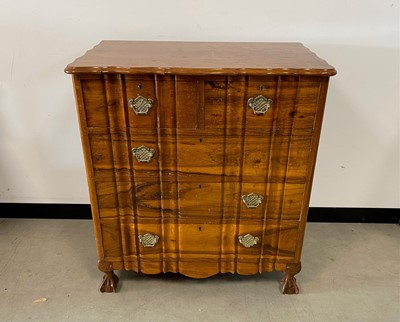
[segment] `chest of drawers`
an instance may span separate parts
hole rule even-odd
[[[115,292],[119,281],[113,270],[131,270],[148,274],[175,271],[194,278],[203,278],[219,273],[253,274],[277,270],[285,272],[281,282],[281,291],[286,294],[298,292],[295,276],[300,270],[300,260],[314,168],[329,78],[336,70],[299,43],[207,43],[104,41],[66,67],[65,72],[72,74],[88,181],[98,255],[98,268],[105,273],[100,291]]]

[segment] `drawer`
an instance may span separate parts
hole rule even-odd
[[[137,181],[133,184],[126,182],[99,182],[95,183],[100,218],[106,218],[136,214],[139,218],[174,218],[178,216],[181,218],[240,219],[260,220],[265,219],[299,220],[301,213],[302,202],[305,192],[305,184],[271,183],[210,182],[206,183],[190,182],[175,182],[167,181],[159,183],[158,181],[149,179],[145,181]]]
[[[104,75],[81,75],[77,76],[81,85],[85,119],[87,128],[123,128],[148,129],[165,128],[198,129],[201,125],[199,116],[204,108],[197,103],[198,92],[200,81],[168,75],[134,75],[106,74]]]
[[[157,128],[156,110],[158,106],[158,100],[154,99],[156,97],[154,76],[142,75],[137,75],[127,76],[116,74],[107,74],[103,75],[78,75],[82,91],[82,97],[84,104],[84,112],[87,128],[123,128],[127,127],[144,128]],[[140,107],[137,115],[130,106],[129,100],[137,98],[142,97],[136,104]],[[150,105],[151,107],[147,110]]]
[[[302,201],[305,191],[305,184],[271,184],[228,182],[222,183],[162,182],[162,191],[167,193],[162,194],[158,183],[142,183],[136,189],[137,215],[145,217],[174,216],[178,215],[182,218],[220,218],[265,219],[280,218],[287,220],[299,220]]]
[[[295,254],[299,224],[298,222],[269,220],[265,221],[245,220],[231,220],[219,221],[204,219],[159,220],[143,219],[134,220],[133,217],[128,217],[123,220],[105,219],[101,220],[101,228],[105,259],[118,261],[135,262],[138,271],[145,273],[154,274],[167,271],[179,271],[187,274],[192,268],[193,262],[198,262],[200,266],[206,262],[208,266],[207,275],[209,270],[236,271],[243,274],[251,274],[259,272],[261,265],[267,265],[276,262],[284,263],[293,261]]]
[[[80,75],[80,79],[83,97],[87,127],[152,129],[159,128],[173,128],[185,130],[222,130],[240,129],[245,133],[264,132],[273,129],[313,129],[317,110],[322,78],[314,76],[215,76],[199,77],[160,75],[132,75],[107,74],[103,75]]]
[[[208,181],[216,176],[223,177],[227,179],[240,177],[247,181],[257,182],[262,181],[298,183],[305,183],[311,150],[312,136],[254,136],[240,137],[236,136],[216,137],[206,135],[186,136],[166,136],[158,137],[141,135],[135,136],[122,133],[120,134],[93,134],[89,136],[90,150],[95,176],[99,178],[115,174],[121,176],[121,180],[129,180],[129,176],[133,175],[137,177],[161,176],[163,181],[175,176],[178,180],[189,181]]]

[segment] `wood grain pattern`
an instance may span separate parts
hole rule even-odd
[[[196,130],[195,133],[202,133],[206,130],[221,134],[226,126],[231,129],[246,129],[245,135],[262,134],[271,129],[275,118],[274,128],[279,129],[313,129],[319,91],[322,78],[314,76],[271,76],[265,77],[243,76],[217,76],[199,77],[177,76],[173,78],[169,76],[149,75],[123,75],[113,76],[113,74],[95,75],[80,75],[85,97],[85,106],[87,118],[87,128],[110,128],[125,130],[124,121],[109,124],[107,113],[107,92],[103,90],[105,86],[114,86],[119,83],[117,90],[123,91],[126,98],[125,104],[119,101],[120,97],[110,97],[108,104],[113,112],[119,115],[128,115],[129,119],[128,127],[136,129],[141,133],[146,129],[179,129],[181,133],[193,134],[189,130]],[[264,115],[255,115],[251,109],[247,107],[247,99],[261,95],[273,100],[272,108],[276,113],[269,112]],[[128,104],[128,100],[140,96],[153,99],[153,106],[146,116],[135,114]],[[225,123],[225,107],[229,105],[229,119]],[[243,111],[246,113],[246,124],[241,123]],[[172,102],[176,108],[176,116],[175,110],[170,108]],[[155,86],[159,95],[156,99]],[[235,135],[241,132],[231,132]],[[157,121],[157,107],[159,112]]]
[[[66,68],[73,77],[92,208],[99,261],[98,266],[105,274],[100,291],[115,292],[119,280],[112,270],[124,269],[151,274],[166,272],[178,272],[191,277],[202,278],[222,272],[238,273],[246,275],[276,270],[286,271],[281,283],[281,292],[293,294],[299,292],[294,275],[300,271],[300,260],[310,194],[329,76],[335,74],[335,70],[299,44],[233,44],[122,42],[102,42],[99,46]],[[271,107],[264,115],[256,115],[246,102],[259,95],[272,99]],[[154,103],[146,115],[137,115],[130,106],[129,101],[139,96],[151,99]],[[149,162],[140,162],[131,152],[142,145],[155,150]],[[251,193],[262,196],[262,202],[255,208],[247,207],[241,197]],[[147,234],[158,236],[157,243],[147,248],[139,238]],[[258,241],[251,247],[243,247],[238,238],[250,234]]]
[[[177,218],[164,219],[163,225],[171,229],[178,227],[179,247],[179,253],[165,250],[161,240],[166,244],[175,243],[174,239],[165,238],[161,229],[161,219],[141,218],[138,222],[138,235],[133,235],[133,217],[124,217],[123,222],[123,229],[127,235],[132,236],[126,244],[127,252],[124,256],[121,248],[114,246],[107,251],[104,261],[122,263],[130,269],[150,274],[156,274],[164,272],[179,272],[186,275],[199,278],[210,276],[219,273],[221,262],[226,267],[232,267],[225,272],[237,273],[247,275],[273,270],[270,264],[277,262],[285,264],[292,262],[295,255],[296,238],[289,238],[279,245],[275,243],[275,235],[283,233],[289,235],[297,234],[299,221],[291,221],[267,220],[264,232],[261,228],[264,222],[257,220],[223,220],[195,218],[191,219],[179,219],[179,226]],[[107,229],[113,225],[118,225],[118,219],[101,219],[102,226],[107,227],[106,241],[109,247],[119,239],[117,229]],[[260,238],[264,235],[263,243],[259,243],[251,248],[246,248],[238,243],[238,236],[250,234]],[[153,247],[144,247],[140,244],[137,252],[138,236],[150,233],[160,237],[160,241]],[[222,255],[219,250],[223,238],[229,246]],[[179,255],[179,266],[174,268],[166,264],[176,262]],[[202,268],[195,271],[191,271],[196,263]],[[221,229],[231,234],[220,235]],[[234,233],[238,224],[239,229],[238,233]],[[260,258],[261,249],[264,256]],[[271,267],[265,271],[263,267]],[[150,267],[147,263],[151,263]]]
[[[174,136],[162,136],[159,143],[155,136],[134,137],[131,142],[127,142],[127,136],[123,134],[109,134],[105,135],[89,135],[95,176],[100,179],[109,176],[115,172],[123,180],[124,176],[135,175],[139,177],[153,177],[161,172],[162,179],[166,181],[173,179],[172,174],[176,173],[181,181],[203,180],[219,181],[224,174],[225,180],[236,181],[235,171],[242,165],[242,175],[246,181],[263,181],[267,174],[269,182],[280,182],[284,181],[292,183],[304,183],[306,179],[307,164],[309,157],[312,137],[274,137],[274,143],[270,142],[271,138],[267,139],[247,136],[244,140],[240,137],[230,137],[222,138],[210,136],[179,136],[177,140]],[[136,148],[143,145],[156,151],[154,157],[148,162],[139,162],[133,157],[132,164],[128,163],[130,151],[124,147],[128,145]],[[113,161],[112,149],[113,145],[121,152]],[[173,161],[176,157],[174,153],[178,153],[179,169],[175,169]],[[160,170],[158,159],[163,159],[165,166]],[[159,149],[158,144],[171,149]],[[268,165],[274,170],[268,175]],[[288,159],[288,170],[286,174],[286,163]],[[241,153],[243,142],[245,151]]]
[[[304,74],[332,76],[336,73],[335,69],[299,43],[241,43],[215,42],[211,43],[201,42],[168,42],[134,41],[102,41],[101,43],[66,67],[65,72],[70,73],[109,73],[154,74],[201,75],[220,74],[224,75],[247,74],[253,75],[278,74]]]
[[[253,183],[225,183],[222,190],[222,183],[179,182],[179,194],[181,201],[178,208],[176,204],[175,182],[156,182],[156,177],[151,180],[137,181],[132,190],[130,183],[118,182],[116,189],[114,181],[106,181],[96,182],[100,218],[107,218],[121,216],[132,216],[134,212],[133,201],[136,206],[136,213],[138,217],[153,218],[197,217],[210,218],[237,218],[240,210],[241,218],[248,219],[276,219],[281,217],[285,220],[299,220],[302,201],[305,189],[305,184],[270,184],[267,196],[264,195],[266,188],[265,184]],[[258,208],[247,208],[241,199],[241,190],[244,195],[253,192],[264,196],[264,200]],[[281,195],[284,191],[285,196]]]

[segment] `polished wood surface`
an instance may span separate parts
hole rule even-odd
[[[256,75],[279,74],[316,75],[326,75],[331,76],[336,73],[335,69],[317,56],[300,43],[262,43],[248,42],[244,43],[214,42],[163,42],[141,41],[102,41],[101,43],[66,67],[65,72],[70,73],[116,73],[149,74],[207,75],[214,74],[230,75],[241,74]]]
[[[122,269],[145,273],[178,272],[194,278],[203,278],[219,273],[237,273],[247,275],[276,270],[285,271],[280,290],[287,295],[299,293],[294,275],[300,271],[301,252],[317,150],[329,78],[335,70],[299,44],[216,44],[124,42],[102,42],[99,46],[67,67],[66,71],[74,74],[73,78],[92,208],[99,261],[98,266],[105,274],[100,291],[115,292],[119,281],[113,271]],[[271,108],[263,114],[256,115],[248,105],[248,100],[261,95],[272,100]],[[136,115],[129,102],[136,97],[150,98],[153,103],[147,114]],[[144,146],[154,153],[142,163],[131,151]],[[245,197],[253,194],[261,198],[258,205],[245,205]],[[211,55],[206,62],[202,54],[228,54],[225,63]],[[185,58],[169,55],[179,49],[185,53]],[[267,58],[256,68],[262,53]],[[145,56],[146,52],[156,49],[155,53]],[[109,63],[119,67],[111,69]]]

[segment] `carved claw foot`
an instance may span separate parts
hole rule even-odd
[[[111,272],[104,272],[107,273],[103,276],[103,280],[100,290],[103,294],[104,292],[109,293],[116,292],[119,279],[117,275],[115,275],[113,271],[109,271]]]
[[[283,294],[297,294],[299,293],[299,289],[296,282],[296,278],[293,276],[289,276],[289,274],[285,273],[284,277],[283,277],[280,282],[282,295]]]
[[[293,276],[296,275],[301,269],[301,264],[299,263],[297,264],[287,264],[286,270],[284,275],[280,282],[280,287],[282,295],[283,294],[297,294],[299,293],[299,289],[296,282],[296,278]]]

